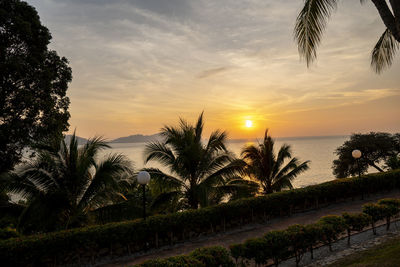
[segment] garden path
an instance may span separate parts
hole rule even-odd
[[[187,254],[198,248],[210,246],[222,246],[228,248],[230,244],[241,243],[250,238],[260,237],[269,231],[284,229],[293,224],[309,224],[315,222],[321,217],[327,215],[339,215],[345,212],[361,212],[363,204],[376,201],[382,198],[390,197],[400,198],[400,191],[391,191],[391,192],[372,195],[368,198],[334,204],[315,210],[293,214],[291,217],[283,217],[274,219],[264,224],[250,224],[238,229],[231,230],[226,232],[195,239],[164,248],[150,250],[141,255],[132,255],[128,257],[117,259],[111,263],[99,265],[105,267],[109,267],[130,266],[141,263],[149,259],[164,258],[183,254]]]

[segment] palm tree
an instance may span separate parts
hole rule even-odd
[[[200,206],[206,206],[220,202],[227,194],[235,194],[236,191],[247,187],[245,182],[241,183],[242,179],[236,176],[241,172],[244,162],[240,160],[235,159],[232,153],[227,150],[225,144],[227,137],[226,133],[218,130],[212,132],[207,142],[203,144],[202,139],[203,125],[203,113],[201,113],[195,126],[189,124],[181,118],[179,127],[174,127],[166,126],[161,129],[161,134],[164,139],[162,142],[152,142],[147,145],[145,151],[145,163],[153,160],[157,161],[169,169],[170,174],[165,173],[159,169],[155,168],[150,168],[144,169],[150,173],[153,181],[151,187],[159,195],[154,203],[164,203],[168,201],[172,202],[179,210],[188,207],[196,209]]]
[[[280,191],[285,188],[293,188],[292,183],[293,179],[301,173],[305,171],[309,168],[309,161],[306,161],[300,164],[298,159],[292,156],[290,145],[283,145],[279,150],[278,154],[275,156],[274,145],[274,141],[268,134],[268,128],[265,132],[265,136],[263,142],[257,146],[251,145],[244,148],[241,154],[246,163],[245,172],[250,178],[250,179],[258,182],[264,194],[268,194],[273,192]],[[285,159],[291,159],[288,161],[284,166]]]
[[[332,11],[336,9],[338,0],[305,0],[304,6],[297,18],[294,33],[300,55],[305,58],[308,67],[316,58],[316,50],[321,41],[322,35]],[[373,49],[371,57],[371,65],[375,72],[380,73],[386,68],[391,66],[396,52],[399,47],[400,39],[400,0],[371,0],[374,4],[386,28]],[[360,0],[361,4],[366,0]]]
[[[7,175],[6,188],[8,192],[17,194],[26,199],[28,203],[20,217],[18,229],[23,232],[42,231],[49,231],[80,226],[89,220],[88,212],[111,203],[113,199],[124,197],[119,193],[123,187],[129,185],[132,175],[131,163],[125,156],[118,154],[111,154],[107,156],[100,163],[96,159],[100,151],[109,147],[102,138],[91,138],[83,147],[78,147],[78,142],[74,132],[68,146],[63,139],[57,147],[52,148],[40,149],[36,158],[31,162],[26,164],[16,171]]]

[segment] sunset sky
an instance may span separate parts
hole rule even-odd
[[[28,0],[37,10],[44,25],[48,27],[53,37],[51,48],[69,60],[74,75],[68,91],[71,102],[71,130],[76,128],[78,136],[89,137],[96,134],[111,138],[136,134],[154,134],[165,124],[176,124],[180,116],[194,122],[199,114],[204,110],[206,134],[217,128],[227,130],[231,138],[249,138],[262,136],[266,127],[270,128],[272,135],[277,137],[292,136],[341,135],[357,132],[381,131],[400,132],[400,54],[396,58],[392,67],[379,76],[370,69],[370,52],[385,28],[371,2],[361,5],[359,0],[339,1],[339,6],[329,23],[321,46],[318,51],[318,61],[308,69],[300,59],[293,38],[293,29],[296,17],[303,3],[301,0],[217,0],[135,0]],[[245,127],[246,120],[252,121],[252,128]]]

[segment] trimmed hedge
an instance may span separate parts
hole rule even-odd
[[[211,207],[165,215],[150,216],[146,221],[140,220],[112,223],[45,234],[16,238],[0,241],[0,262],[8,266],[34,265],[77,264],[95,263],[96,259],[106,260],[126,255],[151,248],[155,248],[210,233],[221,231],[255,221],[265,221],[271,218],[290,214],[294,212],[312,209],[343,199],[347,199],[396,188],[400,188],[400,170],[389,172],[369,175],[358,178],[350,178],[340,179],[304,188],[281,192],[259,197],[243,199]]]
[[[257,264],[267,264],[272,261],[276,267],[282,261],[291,257],[295,257],[296,266],[298,266],[302,257],[307,251],[311,251],[311,258],[313,258],[312,251],[313,247],[322,243],[329,245],[330,252],[332,251],[331,244],[347,231],[348,237],[348,244],[350,244],[350,231],[361,231],[371,223],[384,218],[383,214],[389,216],[393,216],[399,214],[400,200],[396,199],[383,199],[378,201],[379,204],[372,204],[364,205],[364,207],[373,207],[365,209],[370,214],[353,214],[343,213],[343,216],[330,215],[322,217],[317,223],[306,225],[292,225],[285,230],[268,232],[264,237],[250,239],[241,244],[235,244],[230,246],[231,254],[237,264],[240,258],[242,266],[246,266],[245,261],[252,260]],[[379,216],[371,217],[372,212],[380,215]]]
[[[197,249],[192,252],[188,255],[177,256],[164,259],[149,260],[141,264],[136,265],[134,266],[141,267],[185,267],[189,266],[200,267],[234,267],[235,265],[231,258],[228,250],[222,247],[218,246],[213,246],[215,247],[210,247]]]

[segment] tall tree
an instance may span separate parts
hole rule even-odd
[[[20,217],[19,229],[23,232],[42,231],[50,231],[60,229],[65,229],[82,225],[88,221],[88,212],[111,203],[114,198],[121,197],[122,188],[128,186],[133,176],[130,161],[125,157],[119,154],[112,154],[107,156],[100,162],[96,160],[102,150],[109,147],[101,138],[90,139],[84,146],[79,147],[74,133],[68,146],[64,140],[57,148],[50,147],[46,149],[40,150],[35,160],[25,165],[20,169],[3,176],[3,182],[6,186],[6,192],[18,194],[27,200],[28,204]]]
[[[390,162],[395,158],[396,160],[400,152],[399,147],[399,134],[392,135],[388,133],[375,132],[371,132],[367,134],[352,134],[349,141],[347,141],[341,146],[336,149],[335,153],[338,157],[338,159],[334,160],[332,168],[333,170],[333,174],[338,178],[342,178],[357,175],[360,173],[366,173],[370,167],[375,169],[380,172],[384,172],[384,168],[380,163],[385,162],[395,169],[396,162]],[[352,151],[357,149],[361,151],[362,155],[358,162],[352,157]]]
[[[14,165],[20,161],[23,149],[36,141],[56,135],[61,136],[62,132],[68,129],[68,120],[70,116],[68,111],[69,100],[65,93],[72,76],[67,59],[59,57],[56,52],[48,49],[51,36],[47,28],[41,24],[40,19],[35,9],[25,2],[18,0],[0,0],[0,128],[0,173],[12,169]]]
[[[336,9],[338,0],[305,0],[304,5],[297,18],[294,33],[300,55],[306,60],[307,66],[317,58],[316,50],[321,41],[323,33],[326,27],[327,22],[330,17],[332,12]],[[371,0],[375,6],[386,28],[378,40],[371,54],[371,67],[378,73],[391,66],[396,52],[399,47],[400,39],[400,0]],[[361,4],[367,0],[360,0]]]
[[[271,136],[268,135],[268,129],[267,129],[262,143],[258,144],[258,146],[251,145],[244,148],[241,154],[246,163],[245,172],[252,180],[257,181],[264,194],[268,194],[273,192],[280,191],[283,189],[288,188],[292,189],[293,187],[291,182],[301,173],[305,171],[309,168],[309,161],[301,162],[295,157],[292,158],[292,154],[290,146],[285,144],[280,148],[278,153],[276,156],[274,149],[274,141]],[[285,163],[286,160],[290,160]]]
[[[235,176],[241,172],[243,166],[243,162],[234,158],[233,154],[227,150],[225,145],[227,134],[218,130],[212,132],[207,142],[203,143],[202,136],[204,123],[203,122],[203,113],[198,118],[196,125],[191,125],[181,118],[179,127],[166,126],[160,130],[165,141],[159,142],[154,142],[147,144],[145,151],[145,163],[153,160],[157,161],[169,169],[169,175],[156,168],[145,169],[150,172],[153,182],[153,188],[158,188],[159,193],[158,200],[162,201],[173,200],[177,200],[183,208],[185,203],[191,208],[196,209],[200,206],[206,206],[217,200],[220,200],[224,193],[230,190],[240,189],[246,186],[245,183],[240,183],[241,179]]]

